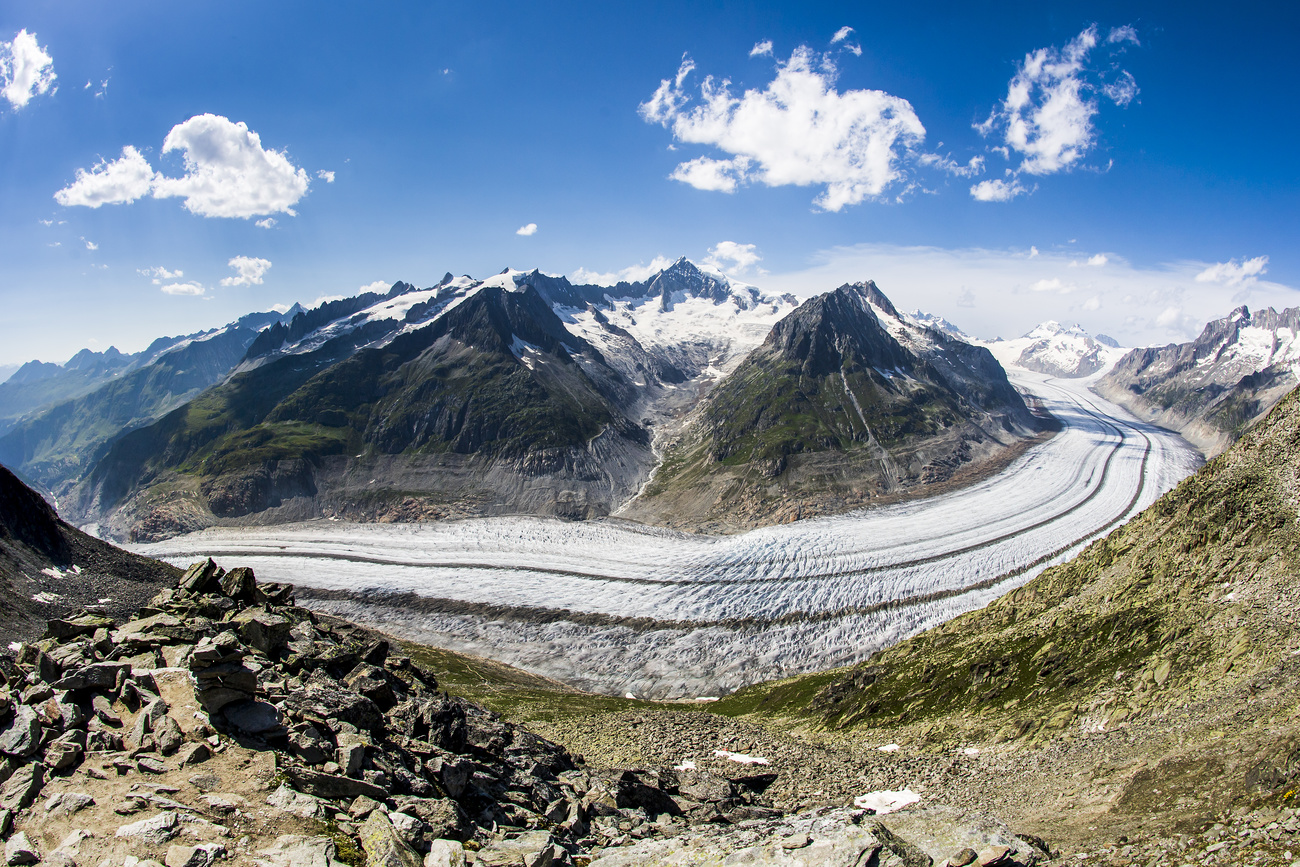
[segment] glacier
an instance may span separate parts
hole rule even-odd
[[[1066,380],[1012,368],[1012,382],[1061,421],[1062,431],[1016,460],[1003,473],[941,496],[760,529],[736,536],[707,536],[644,526],[614,518],[578,523],[546,518],[505,517],[416,524],[351,524],[329,521],[251,528],[217,528],[131,549],[181,565],[203,556],[254,568],[261,579],[299,584],[312,607],[374,626],[398,637],[496,659],[591,691],[665,699],[717,696],[758,681],[859,662],[877,650],[988,602],[1029,580],[1141,511],[1200,465],[1200,454],[1177,435],[1144,422],[1087,390],[1094,377]]]

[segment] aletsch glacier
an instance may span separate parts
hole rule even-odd
[[[326,521],[252,529],[213,529],[134,549],[179,564],[207,555],[253,567],[261,577],[339,593],[311,604],[380,627],[395,635],[502,660],[594,691],[662,698],[710,696],[764,679],[856,662],[888,644],[989,602],[1141,511],[1200,465],[1200,455],[1176,435],[1144,423],[1087,390],[1092,378],[1065,380],[1013,369],[1012,380],[1064,424],[1064,430],[992,478],[939,497],[721,537],[691,535],[610,520],[574,523],[538,518],[490,518],[427,524],[348,524]]]

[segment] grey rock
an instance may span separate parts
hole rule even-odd
[[[197,594],[218,591],[220,587],[220,582],[225,572],[209,557],[207,560],[194,563],[189,567],[182,577],[178,585],[178,589],[191,593]]]
[[[280,713],[274,706],[264,701],[252,700],[227,705],[223,711],[228,722],[247,734],[259,734],[279,728],[281,724]]]
[[[173,811],[167,811],[118,828],[114,836],[121,838],[137,839],[149,845],[157,846],[167,842],[180,833],[181,825],[178,814]]]
[[[450,838],[459,837],[460,833],[467,823],[467,819],[458,804],[450,798],[422,798],[410,796],[401,796],[394,799],[394,803],[398,811],[418,817],[427,827],[427,835],[432,838]]]
[[[521,864],[527,867],[550,867],[556,857],[556,848],[551,834],[546,831],[531,831],[511,839],[497,840],[484,847],[477,853],[476,864],[485,867],[514,867]]]
[[[354,777],[360,774],[364,762],[365,748],[362,744],[352,743],[345,745],[340,743],[336,751],[337,761],[345,776]]]
[[[211,792],[221,787],[222,783],[220,778],[213,774],[196,774],[188,778],[189,783],[202,792]]]
[[[171,716],[166,716],[156,730],[155,737],[159,751],[165,756],[169,756],[176,752],[184,741],[184,734],[179,725]]]
[[[179,750],[177,757],[179,766],[184,767],[199,764],[211,758],[212,752],[206,743],[192,743]]]
[[[424,867],[466,867],[466,855],[462,844],[454,840],[437,839],[431,842],[429,851],[424,858]]]
[[[317,796],[330,799],[353,799],[361,794],[379,801],[387,800],[388,791],[381,786],[362,780],[319,772],[298,766],[290,766],[284,769],[284,774],[297,790]]]
[[[68,815],[79,811],[95,803],[93,797],[88,794],[79,792],[65,792],[49,796],[44,805],[44,812],[52,817]]]
[[[259,853],[260,857],[253,859],[259,867],[343,867],[336,859],[336,846],[329,837],[319,836],[284,835],[277,838],[275,844]]]
[[[217,860],[225,856],[227,850],[221,844],[211,843],[194,846],[173,844],[169,847],[164,860],[165,867],[210,867]]]
[[[422,860],[411,847],[399,835],[386,814],[381,811],[373,811],[360,830],[360,843],[366,855],[367,867],[423,867]]]
[[[990,816],[943,806],[914,807],[880,818],[888,831],[909,842],[939,863],[952,854],[966,848],[980,852],[992,846],[1006,846],[1011,858],[1028,865],[1037,864],[1042,857],[1038,850],[1019,838],[1004,824]]]
[[[136,759],[136,767],[142,772],[156,775],[160,775],[167,772],[167,766],[162,761],[145,756],[141,756]]]
[[[44,765],[38,762],[32,762],[18,768],[9,778],[0,794],[0,807],[17,812],[31,805],[34,801],[45,783],[46,771]]]
[[[80,668],[53,683],[53,688],[59,690],[81,690],[116,691],[130,674],[132,668],[128,663],[116,662],[97,662]]]
[[[364,795],[359,795],[352,801],[347,810],[348,814],[351,818],[359,820],[364,819],[374,810],[383,808],[383,804],[379,801]]]
[[[122,726],[122,720],[114,711],[112,707],[112,703],[105,695],[95,695],[92,700],[92,709],[96,718],[105,724],[116,728]]]
[[[240,639],[249,646],[255,648],[264,654],[269,655],[287,645],[292,624],[288,619],[260,608],[242,610],[232,621],[237,625]]]
[[[321,819],[325,817],[325,810],[319,798],[296,791],[287,784],[283,784],[267,798],[267,803],[283,811],[308,819]]]
[[[5,851],[6,863],[12,867],[35,863],[41,860],[39,849],[30,840],[24,832],[18,831],[11,836],[5,845]]]
[[[203,795],[202,800],[209,810],[222,814],[229,814],[241,809],[247,809],[250,803],[241,796],[231,793],[214,793]]]
[[[18,705],[12,719],[0,734],[0,753],[20,758],[27,758],[34,754],[39,746],[40,736],[40,719],[35,710],[27,705]]]

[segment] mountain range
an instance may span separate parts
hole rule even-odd
[[[1046,321],[1020,338],[983,342],[1003,365],[1012,365],[1052,376],[1067,378],[1082,378],[1098,373],[1117,361],[1124,353],[1114,340],[1104,335],[1092,336],[1079,325],[1065,326],[1055,321]]]
[[[578,286],[562,277],[508,270],[485,281],[448,275],[429,289],[398,282],[387,293],[369,293],[283,314],[260,314],[206,335],[176,342],[85,392],[20,421],[0,441],[0,459],[59,498],[67,515],[117,538],[155,539],[217,523],[290,520],[326,516],[363,520],[415,520],[463,515],[538,514],[580,519],[618,512],[642,520],[742,527],[846,508],[951,480],[956,473],[990,465],[1037,436],[1041,428],[992,356],[927,317],[900,314],[873,283],[848,285],[800,304],[793,296],[774,296],[681,259],[642,282]]]
[[[1094,387],[1099,394],[1129,409],[1137,416],[1177,431],[1209,456],[1220,453],[1262,417],[1300,381],[1296,371],[1300,360],[1300,308],[1250,310],[1243,305],[1224,318],[1209,322],[1193,342],[1130,350]]]

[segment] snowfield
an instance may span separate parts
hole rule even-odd
[[[715,696],[756,681],[861,661],[877,649],[992,601],[1138,513],[1200,465],[1200,455],[1178,436],[1140,421],[1086,390],[1091,379],[1063,380],[1012,369],[1013,383],[1034,395],[1066,428],[992,478],[945,496],[721,537],[685,534],[612,519],[580,523],[520,516],[424,524],[346,524],[323,521],[261,528],[209,530],[133,549],[181,565],[209,554],[228,566],[251,565],[260,578],[348,593],[345,598],[313,600],[311,606],[376,626],[398,636],[494,658],[594,691],[659,698]]]

